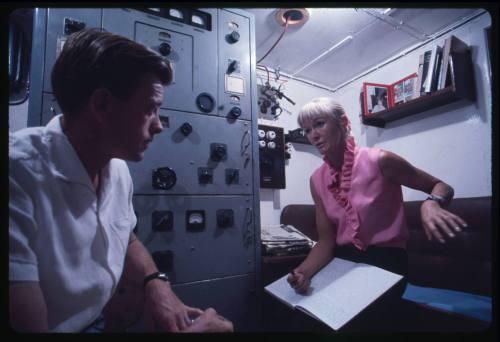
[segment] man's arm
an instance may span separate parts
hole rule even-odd
[[[9,282],[9,319],[12,329],[19,332],[49,332],[46,302],[38,282]]]
[[[193,317],[201,315],[203,311],[199,309],[188,307],[182,303],[172,290],[169,282],[159,279],[155,279],[148,282],[144,288],[145,301],[144,308],[144,317],[146,325],[150,330],[160,329],[175,332],[183,330],[188,327],[191,321],[190,315]],[[141,242],[137,238],[132,232],[130,239],[125,261],[124,276],[127,280],[127,282],[138,288],[142,288],[144,278],[148,275],[158,271],[156,266],[149,253]]]

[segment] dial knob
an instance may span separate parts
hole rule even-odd
[[[180,129],[183,135],[187,136],[191,133],[193,129],[191,125],[187,122],[186,122],[184,123],[183,123]]]
[[[162,42],[159,47],[159,52],[164,56],[168,56],[171,52],[171,48],[170,44],[166,43],[167,42]]]
[[[200,93],[196,99],[196,103],[198,107],[202,112],[207,113],[211,112],[214,109],[215,105],[215,101],[213,97],[209,94],[207,93]]]
[[[227,39],[229,42],[230,43],[234,43],[238,42],[240,38],[240,34],[236,31],[232,31],[231,33],[227,35]]]
[[[177,180],[175,171],[168,167],[163,167],[157,169],[153,171],[153,188],[161,190],[167,190],[171,188],[175,185]]]
[[[230,113],[233,117],[238,118],[240,115],[241,117],[242,112],[240,107],[235,106],[231,109]]]
[[[225,160],[227,155],[227,148],[225,144],[219,144],[215,143],[211,145],[211,159],[217,161]]]

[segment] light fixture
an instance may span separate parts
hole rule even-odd
[[[276,14],[276,20],[280,26],[284,26],[288,18],[288,26],[300,25],[306,22],[309,18],[309,11],[304,8],[288,8],[286,9],[279,9]]]
[[[347,44],[353,40],[353,36],[349,35],[350,36],[347,36],[339,42],[335,44],[331,47],[309,62],[303,66],[298,70],[292,74],[293,77],[311,65],[326,55],[331,53],[334,51],[339,49]]]

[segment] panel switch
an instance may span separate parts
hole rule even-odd
[[[198,170],[198,179],[200,184],[208,184],[213,183],[213,170],[210,168],[203,167],[199,167]]]
[[[219,227],[223,228],[232,227],[234,224],[234,213],[232,209],[218,209],[216,213],[217,225]]]
[[[173,267],[173,258],[174,256],[173,251],[169,250],[166,250],[162,251],[155,251],[152,253],[152,257],[159,271],[164,273],[172,271]]]
[[[226,169],[225,172],[226,180],[226,184],[238,184],[239,182],[239,169]]]
[[[173,229],[173,212],[171,211],[153,211],[152,216],[152,230],[155,231],[169,231]]]

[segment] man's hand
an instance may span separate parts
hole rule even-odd
[[[439,204],[434,201],[428,200],[423,202],[421,209],[422,224],[427,237],[430,241],[435,238],[442,243],[446,243],[444,236],[451,238],[454,238],[456,233],[460,233],[467,225],[465,221],[456,215],[446,210],[441,208]]]
[[[307,291],[310,285],[310,279],[304,275],[301,271],[300,271],[296,269],[291,272],[287,278],[288,283],[294,288],[297,293],[301,294],[305,294]]]
[[[161,280],[152,280],[146,285],[145,292],[144,319],[146,327],[149,331],[155,331],[160,330],[164,331],[177,332],[184,330],[191,324],[191,317],[199,316],[203,314],[202,310],[184,305],[180,300],[173,292],[168,283]]]
[[[188,328],[182,332],[233,332],[233,326],[232,322],[217,314],[217,312],[212,308],[208,308],[197,318],[193,322]]]

